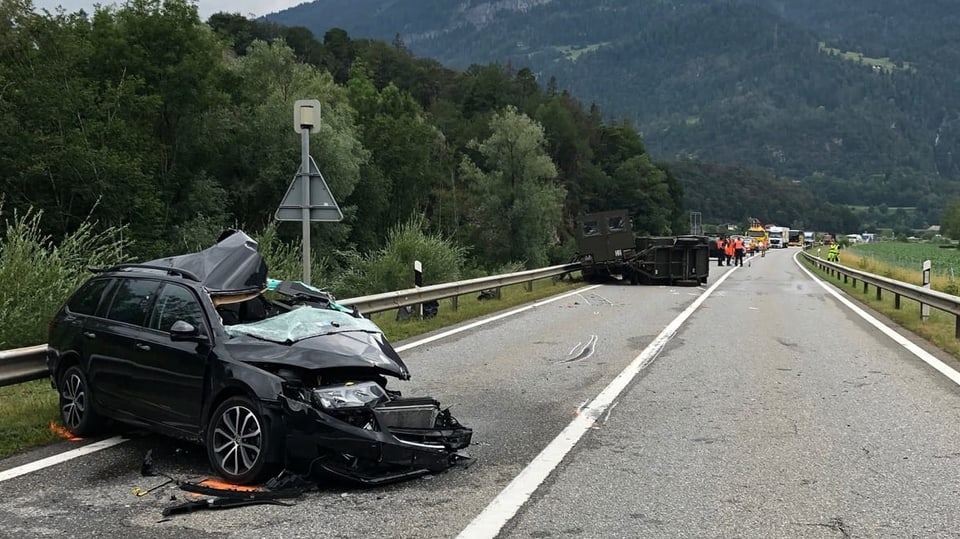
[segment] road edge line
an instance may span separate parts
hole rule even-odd
[[[104,439],[84,446],[28,463],[6,470],[0,472],[0,483],[8,480],[71,460],[76,458],[121,444],[130,440],[121,436],[115,436],[110,438]]]
[[[917,345],[892,328],[886,325],[842,295],[836,288],[828,284],[804,266],[799,260],[800,252],[794,256],[794,261],[803,271],[829,293],[863,319],[917,357],[958,385],[960,385],[960,373],[945,363]]]
[[[471,329],[511,316],[530,310],[537,307],[594,289],[598,288],[602,285],[592,285],[581,288],[542,300],[538,300],[531,304],[470,323],[464,325],[402,346],[396,347],[395,350],[399,353],[410,349],[419,346]]]

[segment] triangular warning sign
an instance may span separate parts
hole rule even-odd
[[[340,222],[343,218],[342,213],[311,155],[309,159],[310,168],[309,185],[309,208],[311,221]],[[302,221],[302,210],[304,206],[302,182],[302,165],[298,170],[281,203],[275,215],[276,220],[283,221]]]

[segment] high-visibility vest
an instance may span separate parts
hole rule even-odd
[[[741,239],[737,239],[735,243],[735,249],[738,249],[742,250],[744,246],[743,240]]]
[[[725,254],[729,256],[733,256],[735,253],[734,249],[735,249],[733,241],[728,241],[725,250]]]

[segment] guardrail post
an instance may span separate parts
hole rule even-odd
[[[955,331],[955,339],[960,339],[960,316],[956,316]]]
[[[880,287],[875,287],[876,289],[876,300],[879,301],[881,300],[882,290]]]
[[[528,281],[525,285],[526,290],[529,294],[530,293],[533,291],[533,281]]]
[[[501,287],[497,287],[495,290],[496,298],[498,300],[502,299],[502,293],[501,295],[502,290]]]
[[[865,295],[868,291],[868,284],[865,280],[863,283],[863,292]]]
[[[894,306],[897,311],[901,308],[901,295],[896,293],[895,292],[894,302]]]
[[[418,260],[414,260],[414,284],[415,288],[419,288],[423,286],[422,267],[422,263]],[[416,315],[419,319],[423,318],[423,303],[419,303],[414,306],[414,311]]]
[[[459,302],[459,296],[454,296],[452,297],[451,298],[451,302],[452,310],[456,312],[457,310],[458,312]]]

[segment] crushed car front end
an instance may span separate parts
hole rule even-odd
[[[289,306],[290,310],[255,321],[227,326],[225,348],[234,360],[273,374],[281,385],[271,396],[261,395],[262,399],[273,401],[270,412],[280,420],[288,467],[313,473],[322,471],[363,484],[381,484],[444,470],[469,458],[463,451],[471,442],[472,430],[463,426],[432,397],[404,398],[400,392],[388,389],[388,378],[410,379],[407,367],[376,325],[356,313],[340,310],[332,303],[324,308],[303,293],[297,292],[295,297],[304,303]],[[292,288],[280,283],[279,292]]]
[[[382,484],[445,470],[469,458],[463,451],[471,442],[472,430],[463,426],[433,398],[403,398],[394,392],[388,392],[376,381],[362,382],[312,388],[287,384],[280,398],[285,426],[287,456],[293,461],[306,464],[312,471],[320,470],[362,484]]]

